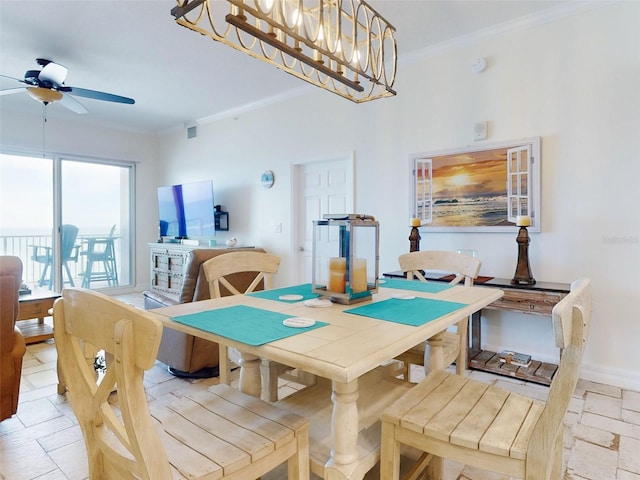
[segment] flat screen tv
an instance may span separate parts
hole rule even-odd
[[[213,181],[198,182],[159,187],[158,196],[160,236],[165,237],[183,238],[196,237],[215,237],[215,222],[213,188]]]

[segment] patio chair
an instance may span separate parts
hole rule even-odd
[[[75,225],[66,224],[61,226],[61,258],[63,270],[63,284],[66,283],[73,287],[74,285],[73,278],[69,267],[68,262],[78,262],[79,248],[76,242],[79,229]],[[41,276],[39,282],[40,286],[48,285],[50,291],[53,287],[53,248],[50,246],[32,245],[32,254],[31,258],[34,262],[44,264]],[[64,280],[64,274],[66,274],[67,281]]]
[[[91,281],[106,281],[109,287],[118,286],[118,277],[115,250],[115,241],[114,232],[116,227],[115,223],[111,228],[107,236],[97,237],[88,237],[84,239],[87,245],[86,250],[80,252],[80,255],[86,256],[86,267],[82,284],[82,288],[91,288]]]

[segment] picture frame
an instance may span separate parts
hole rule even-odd
[[[530,216],[530,232],[540,232],[540,159],[541,137],[532,137],[512,141],[475,145],[432,152],[411,154],[411,218],[420,218],[422,230],[437,232],[514,232],[517,216]]]

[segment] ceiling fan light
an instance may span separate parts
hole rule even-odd
[[[27,93],[34,99],[46,105],[46,104],[58,101],[64,97],[62,93],[55,90],[45,88],[37,87],[31,87],[27,89]]]

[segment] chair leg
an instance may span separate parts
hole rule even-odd
[[[301,434],[297,436],[297,453],[288,459],[287,466],[288,473],[287,478],[290,479],[309,480],[309,453],[308,424],[298,432]]]
[[[430,480],[443,480],[443,472],[444,460],[442,457],[432,456],[426,469],[427,473],[427,478]]]
[[[45,263],[45,266],[42,272],[39,282],[39,286],[44,286],[46,283],[50,283],[47,279],[47,271],[48,273],[50,267],[50,263]]]
[[[380,478],[387,480],[399,480],[400,476],[400,444],[395,439],[395,426],[388,422],[382,421],[381,440]]]
[[[219,348],[219,379],[221,384],[225,384],[229,385],[231,382],[230,378],[230,374],[228,354],[228,348],[220,343]]]
[[[261,400],[268,402],[274,402],[278,400],[278,365],[266,359],[261,359],[260,369],[261,375]]]
[[[67,262],[65,262],[67,261],[63,262],[63,266],[68,278],[69,282],[68,283],[72,286],[70,287],[75,287],[71,273]]]
[[[460,337],[459,350],[458,355],[456,359],[456,373],[459,375],[465,375],[467,367],[468,337],[468,320],[464,320],[457,324],[457,333]]]

